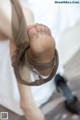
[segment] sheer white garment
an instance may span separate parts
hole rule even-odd
[[[78,5],[62,5],[56,4],[55,5],[54,0],[21,0],[21,3],[26,7],[27,7],[32,10],[33,13],[35,18],[35,23],[42,23],[48,26],[51,30],[54,37],[56,41],[58,50],[59,50],[59,45],[61,41],[59,41],[60,36],[62,32],[63,31],[69,27],[73,26],[79,19],[80,18],[79,9]],[[19,114],[23,114],[23,113],[20,107],[20,97],[18,89],[17,84],[13,71],[11,64],[9,50],[9,42],[8,40],[6,41],[0,41],[0,104]],[[51,81],[39,87],[31,87],[33,95],[34,98],[38,106],[39,106],[46,102],[52,94],[55,89],[55,85],[54,85],[53,81]],[[60,72],[61,70],[62,62],[61,64],[58,71]],[[33,74],[32,72],[31,74],[31,78],[34,79]]]

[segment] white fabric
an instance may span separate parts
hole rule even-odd
[[[25,7],[29,7],[33,12],[35,17],[35,22],[42,23],[48,26],[49,26],[52,31],[53,36],[56,38],[57,46],[59,42],[59,40],[58,42],[60,36],[62,32],[62,31],[71,26],[72,26],[79,20],[80,16],[78,8],[79,5],[60,5],[54,4],[54,0],[43,0],[41,3],[41,0],[22,0],[23,3]],[[20,98],[18,89],[16,81],[11,64],[10,60],[9,49],[9,41],[1,41],[0,44],[0,104],[1,104],[6,107],[19,114],[23,114],[22,110],[20,108]],[[38,107],[39,106],[48,100],[52,93],[55,89],[55,84],[54,86],[53,81],[51,81],[39,87],[31,87],[33,95],[34,98],[37,103]],[[32,79],[34,79],[33,76],[33,74],[31,74]]]
[[[23,114],[22,110],[20,108],[20,97],[17,84],[13,70],[12,66],[11,65],[10,56],[9,52],[10,54],[9,47],[9,41],[0,41],[0,57],[1,55],[0,60],[0,82],[1,80],[0,85],[0,104],[6,107],[19,114]],[[52,81],[48,83],[47,83],[44,85],[37,87],[31,87],[33,96],[38,106],[42,105],[42,104],[48,100],[52,93],[55,89],[55,86],[53,86],[53,81]],[[34,77],[33,73],[31,73],[31,77],[33,80],[34,82]]]

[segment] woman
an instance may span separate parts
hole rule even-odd
[[[28,35],[30,44],[29,54],[30,56],[35,62],[46,63],[50,62],[55,56],[55,43],[54,39],[51,34],[50,30],[47,26],[40,24],[33,24],[33,16],[31,12],[27,9],[24,9],[23,7],[23,12],[26,19],[27,25],[29,25],[25,27],[27,28],[26,34],[28,31]],[[17,47],[14,40],[12,24],[12,20],[15,21],[15,17],[13,15],[13,10],[14,4],[12,4],[12,1],[8,0],[2,0],[4,1],[0,1],[0,34],[1,40],[9,39],[10,41],[10,54],[12,62],[13,62],[12,56],[13,57],[17,48]],[[44,116],[40,110],[37,106],[32,94],[31,89],[29,86],[22,85],[21,83],[18,83],[18,86],[20,94],[20,104],[22,109],[23,109],[25,116],[27,120],[43,120],[45,119]],[[47,76],[50,74],[53,68],[51,66],[49,69],[39,70],[40,74],[46,77]],[[30,79],[29,75],[31,75],[33,76],[33,72],[32,74],[27,67],[27,79]],[[16,31],[16,33],[19,28],[17,27],[19,26],[18,23],[13,24]],[[41,104],[45,102],[49,97],[52,94],[50,93],[46,99]],[[48,44],[45,44],[45,40],[46,42]],[[25,72],[25,70],[22,71]],[[13,19],[11,18],[14,17]],[[33,77],[31,78],[34,79]],[[7,7],[7,11],[6,9]]]

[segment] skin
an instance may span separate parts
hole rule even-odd
[[[30,57],[37,62],[44,63],[50,62],[53,59],[55,51],[55,42],[53,37],[52,37],[50,29],[46,26],[41,24],[34,24],[34,20],[33,15],[28,9],[25,9],[22,7],[25,18],[28,26],[26,26],[28,30],[28,34],[30,42],[30,46],[29,53]],[[0,1],[0,39],[3,40],[9,39],[10,41],[10,53],[11,59],[14,54],[14,52],[16,48],[16,46],[15,46],[12,34],[11,19],[11,15],[12,13],[10,0],[4,0]],[[21,108],[23,109],[25,117],[28,120],[43,120],[45,119],[43,114],[39,108],[37,106],[32,95],[31,88],[28,86],[23,85],[19,83],[18,84],[21,100]],[[38,71],[43,75],[49,75],[52,70],[52,68],[49,68],[49,69],[41,71]],[[46,42],[48,44],[45,44],[45,40]],[[5,7],[6,4],[6,8]],[[7,8],[7,10],[5,9]]]

